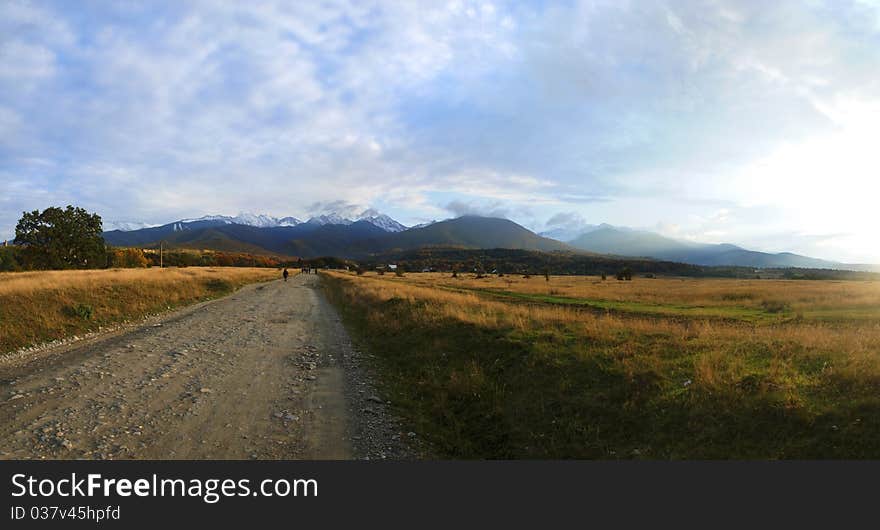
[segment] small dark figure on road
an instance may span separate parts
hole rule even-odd
[[[283,272],[283,276],[285,283],[288,279],[289,273],[287,268],[284,268]]]

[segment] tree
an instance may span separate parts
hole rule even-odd
[[[18,248],[13,246],[0,246],[0,271],[17,271],[21,270],[20,259],[20,253]]]
[[[24,212],[16,227],[15,243],[22,246],[22,257],[29,268],[48,269],[94,268],[106,266],[106,247],[102,234],[102,221],[99,215],[89,213],[84,209],[68,205],[65,209],[50,207],[43,211]]]
[[[138,268],[147,266],[148,262],[142,250],[135,248],[131,248],[121,249],[117,248],[112,251],[112,267],[129,268]]]

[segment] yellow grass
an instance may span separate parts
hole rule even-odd
[[[435,286],[451,286],[508,289],[505,278],[456,280],[447,274],[431,273],[408,274],[404,277],[368,275],[358,277],[350,273],[331,273],[337,277],[356,282],[356,290],[368,299],[385,300],[399,298],[411,301],[426,301],[421,318],[434,319],[450,318],[482,327],[509,328],[525,331],[546,328],[566,328],[585,338],[608,339],[623,334],[650,336],[660,335],[686,346],[699,343],[709,351],[737,352],[737,345],[769,344],[781,355],[792,349],[803,349],[819,353],[837,354],[849,366],[871,367],[872,372],[880,375],[880,320],[859,319],[847,323],[801,320],[769,326],[705,319],[668,319],[611,313],[604,314],[551,304],[519,304],[489,299],[473,293],[439,289]],[[592,278],[561,276],[551,278],[549,288],[543,277],[514,282],[510,289],[522,292],[542,293],[549,289],[561,290],[567,296],[594,296],[599,293],[626,301],[628,295],[639,301],[693,303],[685,293],[692,292],[697,301],[721,301],[721,295],[737,288],[754,293],[758,299],[772,298],[802,304],[809,299],[824,300],[831,308],[854,303],[877,307],[878,286],[875,282],[726,280],[706,279],[644,279],[632,282],[605,281],[605,285],[596,286]]]
[[[627,457],[634,447],[650,458],[876,458],[879,453],[877,412],[880,401],[880,319],[863,316],[877,310],[877,283],[865,282],[809,281],[749,281],[702,279],[636,279],[631,282],[578,277],[518,278],[453,279],[447,274],[409,273],[403,276],[333,272],[328,292],[386,369],[384,375],[396,388],[393,398],[446,454],[469,457]],[[736,309],[768,299],[781,301],[809,314],[821,302],[836,319],[798,318],[756,320],[638,313],[638,303],[692,306],[703,304]],[[560,297],[613,300],[633,310],[608,312],[558,302]],[[540,295],[527,299],[486,294],[486,289]],[[749,297],[729,295],[740,292],[751,293]]]
[[[46,290],[96,288],[134,283],[153,286],[170,285],[188,282],[195,279],[214,278],[235,282],[248,282],[255,277],[270,279],[280,277],[275,269],[255,268],[189,267],[187,268],[167,268],[111,269],[64,271],[42,271],[7,273],[0,273],[0,296],[39,292]]]
[[[618,281],[612,278],[602,281],[600,277],[580,276],[551,276],[551,281],[547,283],[542,275],[525,279],[519,275],[493,276],[477,279],[471,274],[460,274],[457,279],[446,273],[416,273],[392,279],[418,285],[501,290],[532,294],[546,294],[577,298],[612,301],[626,301],[657,304],[684,304],[694,306],[727,306],[760,307],[763,301],[778,301],[789,305],[793,311],[809,311],[821,308],[880,308],[880,281],[754,280],[750,279],[636,278],[632,281]]]
[[[222,295],[248,283],[279,278],[278,270],[263,268],[189,267],[191,268],[160,268],[0,273],[0,353],[27,345],[90,331],[104,325],[145,316],[156,312]]]

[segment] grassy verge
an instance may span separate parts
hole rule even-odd
[[[96,330],[100,327],[225,295],[248,283],[278,278],[277,270],[262,268],[192,268],[181,269],[123,269],[72,271],[49,271],[0,274],[0,354],[26,346]]]
[[[386,396],[442,457],[465,458],[880,458],[880,329],[875,324],[840,327],[813,322],[766,326],[698,319],[679,321],[596,315],[566,307],[519,304],[394,280],[331,274],[323,284],[357,340],[375,356]]]

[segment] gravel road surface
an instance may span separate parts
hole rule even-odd
[[[297,275],[286,282],[280,280],[246,287],[224,298],[203,303],[90,339],[28,353],[0,357],[0,459],[346,459],[417,458],[417,434],[403,431],[376,389],[367,357],[354,349],[334,309],[325,301],[319,286],[320,274]]]

